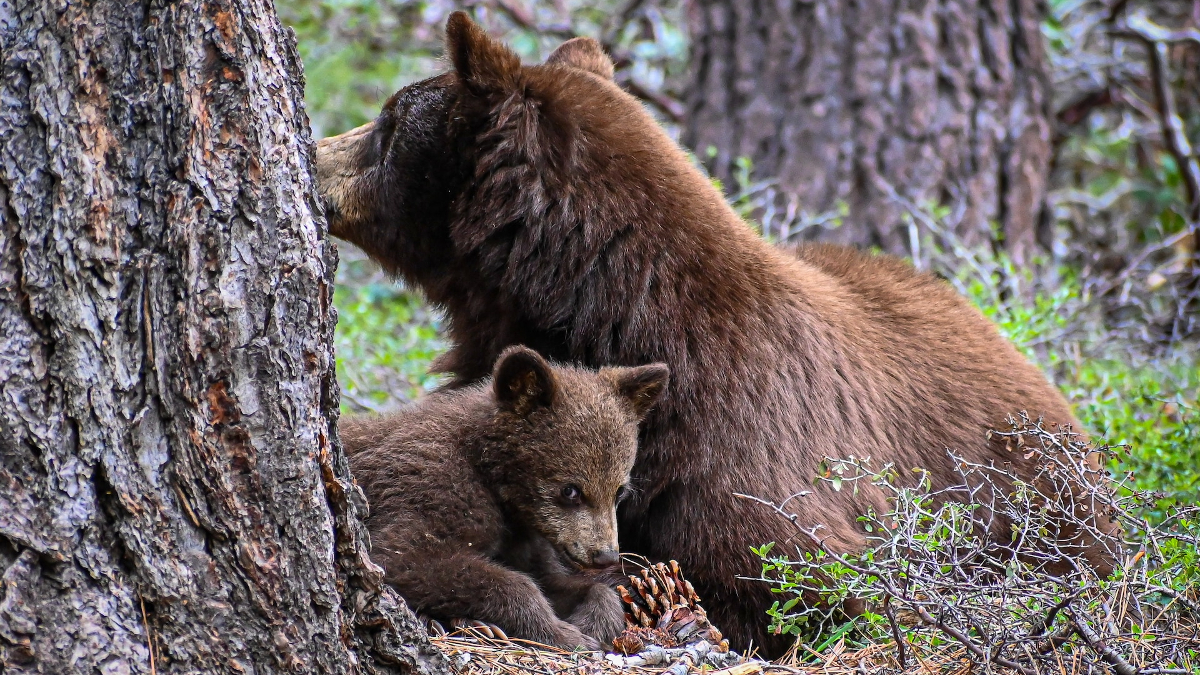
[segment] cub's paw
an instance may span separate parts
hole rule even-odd
[[[587,634],[595,638],[605,645],[611,645],[611,641],[623,632],[626,626],[624,608],[619,596],[613,589],[604,584],[594,584],[588,591],[586,596],[573,611],[568,620]]]
[[[557,621],[554,639],[550,642],[554,646],[569,651],[579,649],[586,651],[603,651],[604,647],[599,640],[581,631],[579,627],[565,621]]]

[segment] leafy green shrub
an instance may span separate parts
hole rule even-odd
[[[381,411],[397,407],[413,400],[439,383],[440,379],[428,373],[431,362],[447,348],[439,332],[440,318],[418,295],[398,285],[384,275],[362,254],[347,246],[343,250],[334,298],[339,317],[335,335],[335,348],[338,380],[342,388],[342,407],[347,412]]]
[[[1196,406],[1197,387],[1200,377],[1193,358],[1180,358],[1147,366],[1130,366],[1117,360],[1096,360],[1074,371],[1068,392],[1076,402],[1076,412],[1085,428],[1108,442],[1127,445],[1130,449],[1120,468],[1129,471],[1136,488],[1159,494],[1152,512],[1155,519],[1162,519],[1170,505],[1200,504],[1200,410]]]

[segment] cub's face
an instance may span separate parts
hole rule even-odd
[[[558,414],[556,419],[535,419],[530,427],[532,441],[524,450],[531,463],[526,479],[510,486],[505,497],[508,508],[553,545],[565,563],[577,568],[606,567],[617,563],[616,507],[628,485],[637,450],[637,419],[601,399],[574,408],[573,414]]]
[[[451,72],[405,87],[388,99],[376,120],[338,136],[321,140],[317,146],[316,171],[319,190],[332,234],[357,245],[392,272],[424,286],[436,282],[439,274],[458,265],[449,227],[453,206],[476,172],[511,172],[512,167],[476,167],[476,156],[489,142],[487,128],[518,125],[522,137],[545,134],[521,126],[505,108],[546,112],[548,100],[578,98],[561,93],[575,85],[595,89],[600,81],[611,85],[612,63],[596,41],[580,37],[562,44],[543,65],[523,67],[514,52],[489,37],[462,12],[454,12],[446,27],[446,52],[455,67]]]
[[[485,471],[509,516],[523,527],[539,534],[552,544],[565,564],[578,569],[608,567],[618,562],[616,507],[628,487],[629,475],[636,457],[638,423],[665,389],[668,375],[666,367],[658,364],[634,368],[609,368],[596,372],[549,366],[536,352],[518,346],[505,352],[496,364],[492,384],[498,405],[495,442],[488,445],[496,456],[483,458],[490,469]]]

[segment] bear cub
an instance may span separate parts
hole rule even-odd
[[[637,451],[638,424],[667,386],[668,370],[661,364],[591,371],[550,364],[531,349],[519,346],[506,349],[495,364],[491,381],[463,389],[433,394],[409,409],[385,417],[344,419],[339,427],[355,479],[365,492],[371,509],[366,522],[372,541],[372,556],[385,568],[385,577],[415,610],[437,619],[472,618],[496,625],[512,636],[565,648],[599,649],[624,629],[624,612],[619,598],[603,579],[619,563],[616,524],[616,506],[626,490]]]

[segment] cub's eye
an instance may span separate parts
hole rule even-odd
[[[570,484],[563,487],[560,493],[562,500],[570,505],[577,505],[581,503],[582,497],[582,493],[579,487],[572,484]]]
[[[622,501],[627,497],[629,493],[629,489],[625,486],[621,486],[617,491],[615,497],[614,502],[618,504]]]

